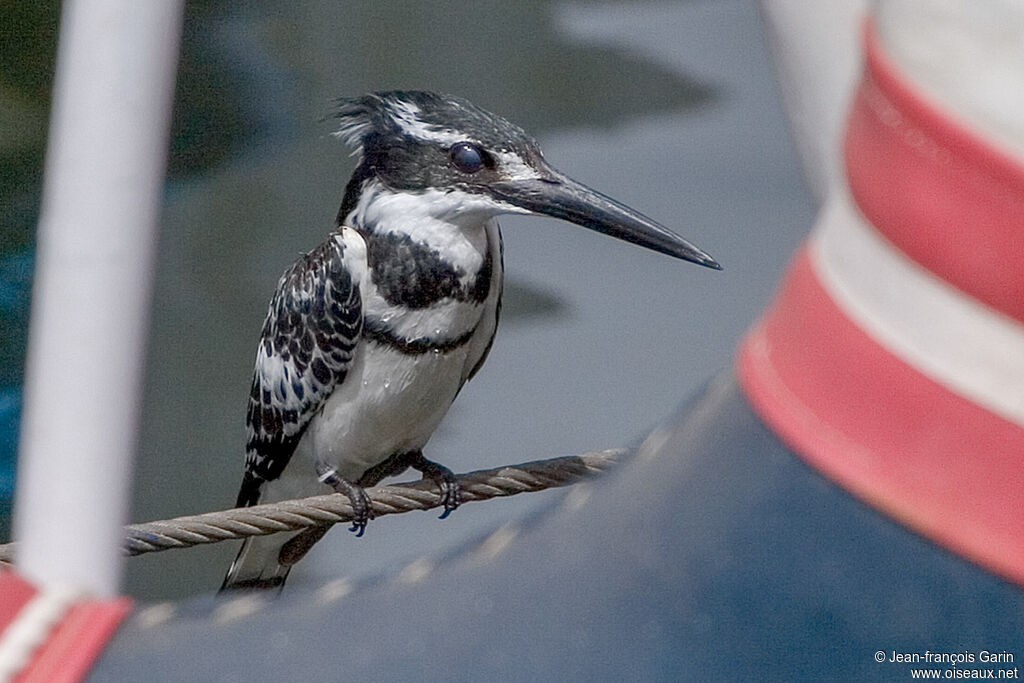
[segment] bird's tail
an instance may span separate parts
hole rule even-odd
[[[292,566],[280,563],[280,552],[293,533],[279,533],[264,536],[254,536],[245,539],[238,554],[228,570],[221,587],[221,592],[230,590],[281,589]],[[264,496],[264,489],[268,483],[246,472],[236,502],[236,507],[250,507],[259,503]]]
[[[280,590],[283,586],[291,568],[290,564],[281,564],[280,554],[283,547],[296,534],[292,533],[277,533],[272,535],[249,537],[244,541],[238,554],[229,568],[220,591],[251,589]]]
[[[255,536],[245,539],[238,554],[228,570],[221,587],[221,591],[236,590],[281,590],[292,566],[326,533],[328,527],[314,527],[298,532],[284,532],[261,536]],[[268,482],[248,474],[244,477],[235,507],[249,507],[262,502],[274,502],[309,495],[310,483],[298,472],[290,474],[286,471],[282,477]],[[313,480],[313,487],[318,484]]]

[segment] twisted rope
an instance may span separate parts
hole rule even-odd
[[[239,508],[127,526],[124,553],[134,555],[287,531],[351,521],[354,517],[348,496],[336,493],[243,508]],[[530,462],[467,473],[457,477],[463,502],[471,502],[564,486],[599,473],[620,462],[625,454],[624,450],[616,449]],[[419,481],[412,483],[366,488],[374,517],[438,507],[441,502],[437,486],[431,481]],[[16,544],[0,545],[0,562],[11,562]]]

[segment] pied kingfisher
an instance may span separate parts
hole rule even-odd
[[[503,273],[502,240],[495,217],[507,213],[550,215],[679,258],[719,270],[719,264],[703,251],[643,215],[561,174],[546,162],[536,141],[515,125],[460,98],[419,91],[393,91],[340,101],[338,136],[354,149],[359,164],[347,185],[334,230],[323,243],[294,263],[281,277],[262,328],[247,411],[248,436],[244,475],[237,501],[238,507],[335,490],[349,496],[356,517],[351,529],[361,535],[371,514],[364,488],[412,467],[438,484],[445,516],[460,504],[459,486],[450,470],[423,457],[422,450],[463,385],[479,370],[492,344],[499,318]],[[325,533],[326,527],[247,539],[225,578],[224,588],[269,588],[282,586],[290,567]]]

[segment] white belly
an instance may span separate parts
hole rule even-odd
[[[340,475],[355,481],[369,468],[396,454],[423,448],[443,418],[459,390],[466,361],[467,346],[445,353],[428,353],[411,356],[372,342],[362,342],[354,363],[341,387],[335,390],[319,413],[311,422],[295,456],[306,460],[295,465],[313,470],[313,464],[319,460],[335,468]]]

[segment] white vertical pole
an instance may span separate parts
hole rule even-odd
[[[121,574],[121,528],[127,514],[137,428],[154,255],[182,13],[183,0],[66,0],[63,7],[37,248],[13,532],[19,543],[16,564],[25,577],[44,584],[74,585],[104,597],[116,594]]]

